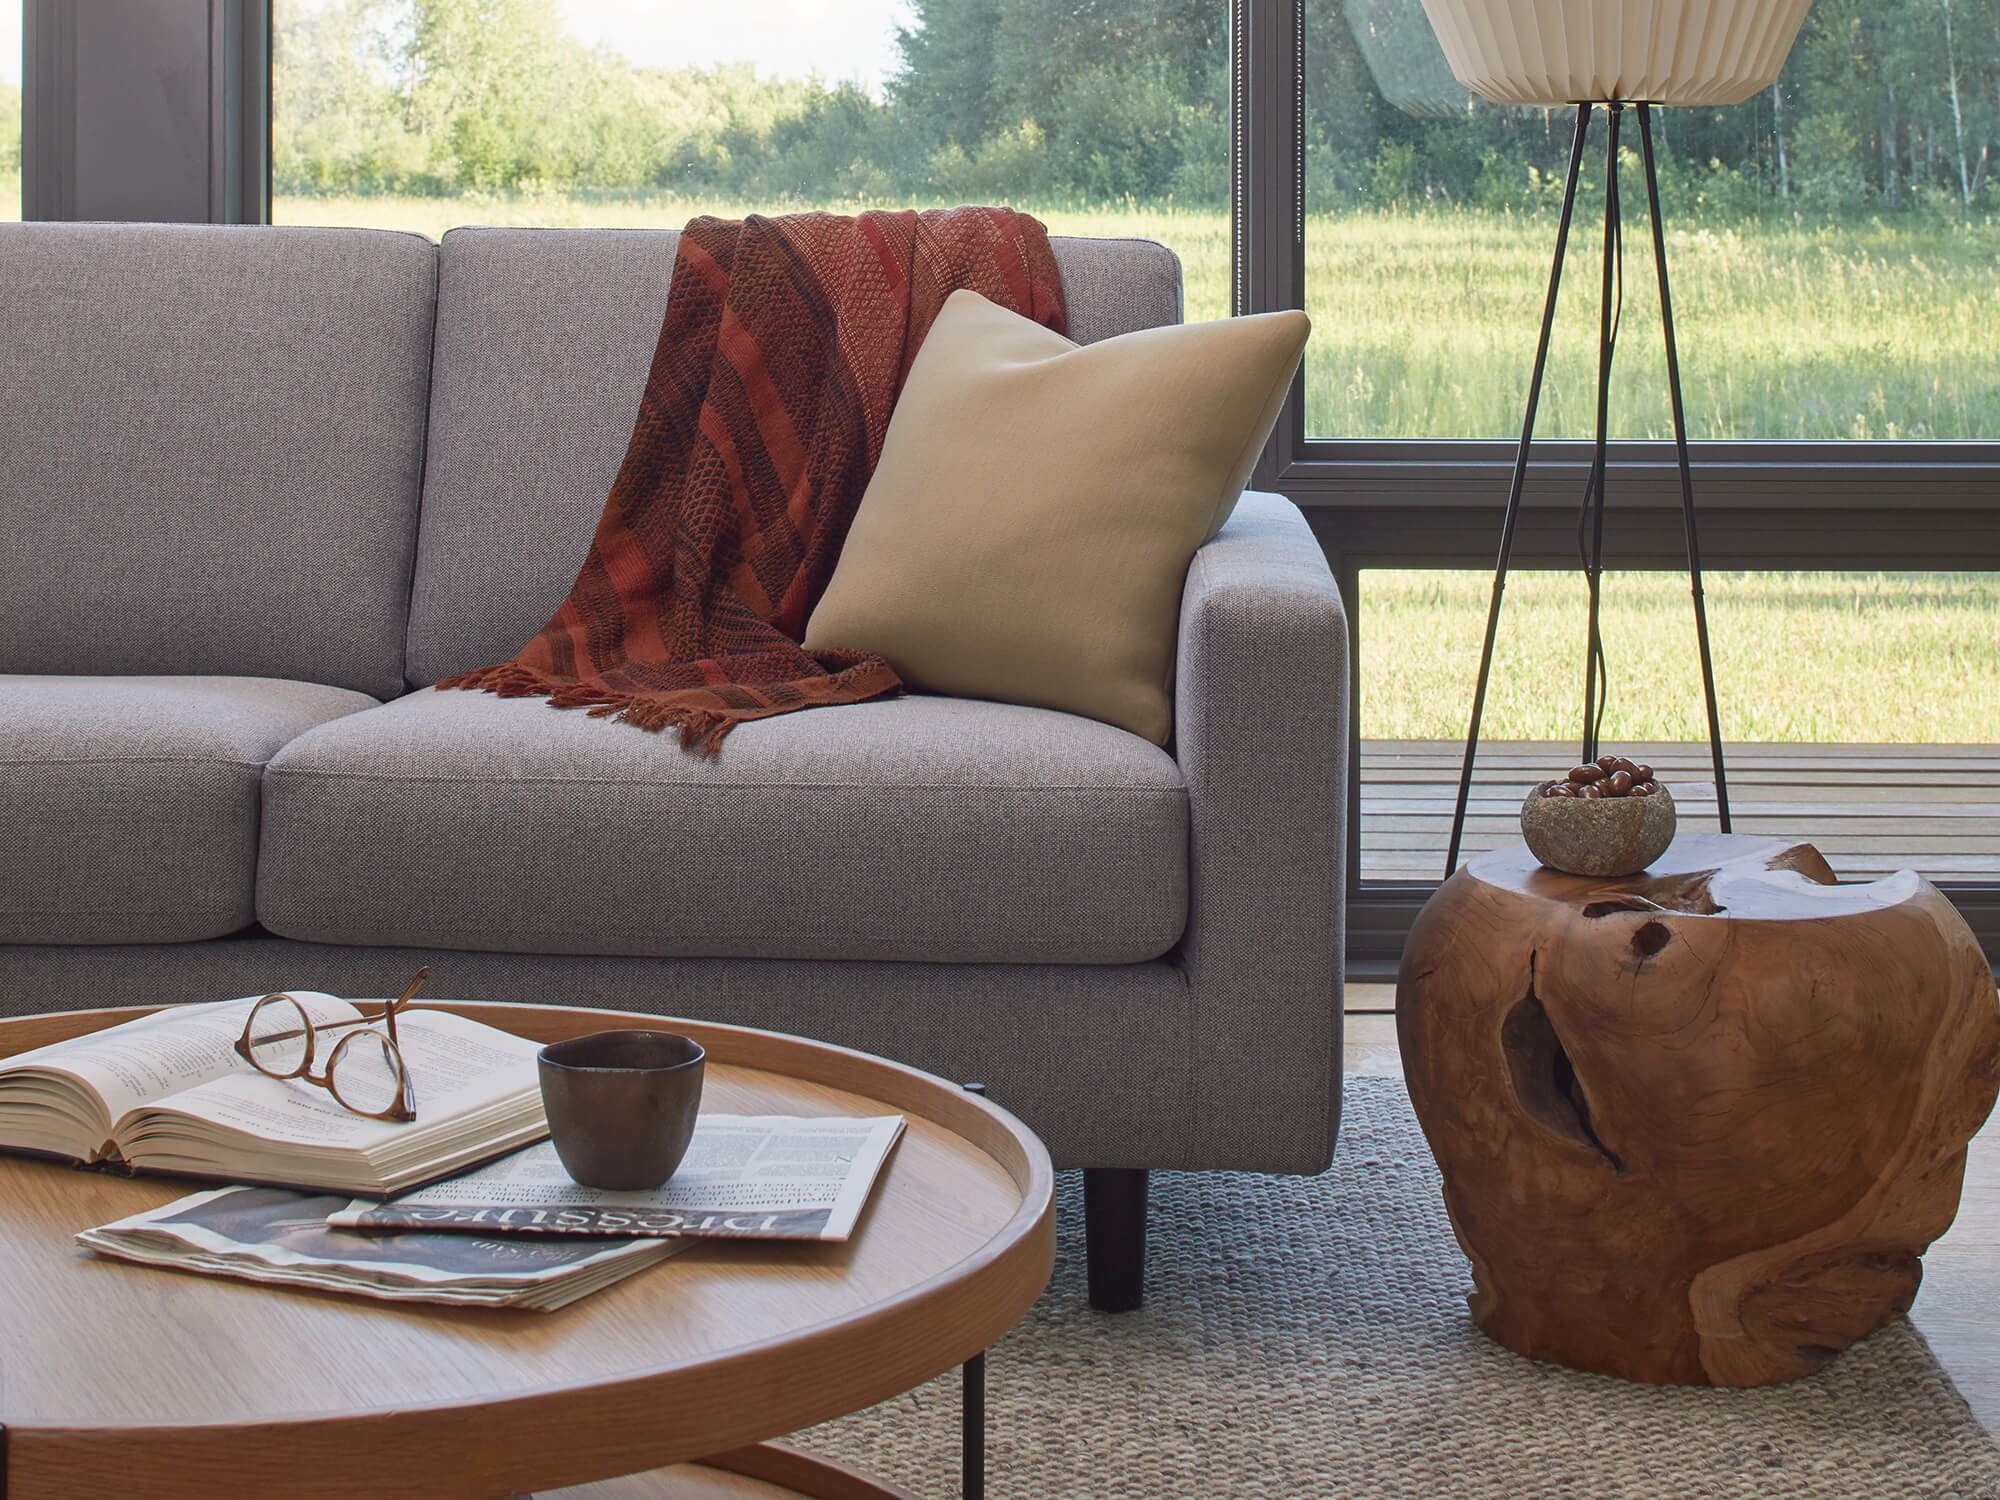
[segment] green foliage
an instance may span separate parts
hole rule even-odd
[[[1412,143],[1384,139],[1377,147],[1369,178],[1369,198],[1379,208],[1393,208],[1406,205],[1416,192],[1417,147]]]
[[[1821,214],[1834,214],[1863,205],[1868,195],[1867,183],[1857,155],[1860,143],[1848,118],[1842,113],[1833,112],[1808,116],[1794,130],[1795,166],[1790,180],[1803,210]]]
[[[662,71],[584,47],[564,31],[557,0],[286,0],[277,10],[275,178],[287,192],[512,193],[542,184],[596,192],[681,191],[783,203],[942,195],[968,199],[1059,198],[1223,204],[1229,186],[1226,7],[1213,0],[910,0],[910,24],[898,33],[902,65],[881,101],[850,85],[760,76],[750,64]],[[2000,0],[1816,0],[1779,88],[1727,109],[1660,113],[1662,187],[1674,214],[1717,225],[1768,215],[1825,219],[1887,213],[1940,223],[1981,211],[2000,137]],[[1553,209],[1570,142],[1566,112],[1502,108],[1472,101],[1451,81],[1416,0],[1306,0],[1305,161],[1309,208],[1466,205],[1534,217]]]
[[[0,177],[16,175],[22,169],[22,90],[17,86],[0,82]]]
[[[1209,0],[1147,0],[1107,0],[1076,10],[978,0],[918,0],[915,26],[902,34],[905,66],[882,103],[851,85],[762,77],[748,64],[676,71],[635,67],[614,54],[589,52],[564,33],[555,0],[290,0],[277,11],[275,180],[282,191],[507,192],[546,182],[604,191],[658,189],[752,195],[781,202],[946,193],[973,200],[1059,193],[1102,198],[1171,196],[1219,205],[1227,196],[1226,18]]]

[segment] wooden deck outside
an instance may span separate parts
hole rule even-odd
[[[1725,746],[1734,831],[1806,840],[1818,847],[1844,881],[1872,879],[1908,867],[1936,881],[2000,879],[2000,745],[1879,745],[1745,744]],[[1361,742],[1361,878],[1366,881],[1437,881],[1442,875],[1464,746],[1442,741],[1374,741]],[[1529,786],[1574,764],[1575,743],[1493,742],[1480,746],[1463,847],[1466,854],[1518,839],[1518,807]],[[1715,800],[1708,746],[1698,743],[1614,747],[1654,766],[1672,790],[1680,817],[1698,827],[1715,827]]]

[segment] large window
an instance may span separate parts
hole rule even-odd
[[[1084,8],[1048,0],[995,6],[991,0],[754,0],[736,6],[579,0],[277,0],[274,67],[274,220],[404,227],[435,235],[456,223],[678,226],[694,214],[1003,201],[1038,213],[1054,232],[1160,238],[1183,256],[1191,319],[1228,313],[1228,14],[1225,0],[1117,0]]]
[[[17,221],[21,213],[23,40],[21,0],[0,0],[0,221]]]
[[[2000,439],[2000,181],[2000,35],[1983,0],[1821,0],[1810,12],[1779,86],[1730,109],[1660,109],[1660,167],[1689,425],[1695,439]],[[1325,438],[1500,438],[1517,434],[1553,245],[1573,122],[1572,112],[1502,108],[1473,100],[1454,80],[1415,0],[1310,0],[1307,36],[1305,299],[1319,330],[1308,355],[1306,433]],[[1538,432],[1583,437],[1593,428],[1604,168],[1602,111],[1592,136]],[[1626,117],[1625,284],[1610,428],[1618,438],[1671,435],[1635,121]]]

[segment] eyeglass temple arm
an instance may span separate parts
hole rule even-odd
[[[398,1009],[407,1004],[427,981],[430,971],[428,965],[421,967],[402,993],[385,1007],[384,1017],[390,1041],[400,1049],[400,1043],[397,1037],[395,1017]]]

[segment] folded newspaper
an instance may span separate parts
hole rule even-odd
[[[700,1115],[687,1155],[670,1179],[658,1189],[632,1191],[599,1190],[578,1185],[563,1169],[551,1143],[534,1146],[472,1172],[414,1191],[385,1203],[357,1199],[329,1216],[328,1224],[344,1228],[400,1228],[517,1235],[670,1236],[839,1241],[849,1238],[887,1155],[904,1129],[904,1117],[805,1117]]]
[[[282,1285],[367,1295],[376,1298],[552,1310],[671,1256],[691,1242],[662,1238],[579,1241],[537,1241],[423,1232],[359,1233],[328,1228],[327,1215],[349,1201],[345,1195],[322,1196],[275,1188],[229,1187],[197,1194],[74,1236],[80,1244],[104,1254],[147,1264]]]

